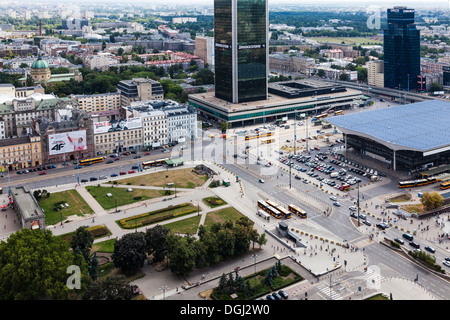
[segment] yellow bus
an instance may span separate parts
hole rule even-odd
[[[280,211],[273,207],[269,205],[265,202],[262,200],[258,200],[258,207],[262,209],[266,212],[278,219],[279,219],[282,217],[282,213]]]
[[[270,139],[266,140],[262,140],[261,143],[264,144],[268,144],[276,142],[275,141],[275,139]]]
[[[285,208],[281,206],[279,206],[275,208],[282,213],[285,219],[287,219],[291,218],[291,212]]]
[[[165,162],[169,160],[169,158],[163,158],[161,159],[154,160],[143,162],[142,163],[142,167],[144,168],[151,167],[160,166],[167,163]]]
[[[259,137],[259,135],[253,135],[251,136],[247,135],[246,137],[245,135],[245,140],[256,139],[260,138]]]
[[[293,213],[297,215],[302,218],[307,218],[307,213],[302,209],[296,206],[297,205],[290,204],[288,207],[289,210]]]
[[[104,161],[104,157],[96,157],[94,158],[87,159],[81,160],[79,160],[79,164],[82,165],[89,165],[95,163],[102,162]]]
[[[343,114],[343,110],[339,110],[335,112],[335,115],[342,115]]]
[[[443,190],[450,188],[450,180],[448,181],[446,181],[440,184],[440,188]]]

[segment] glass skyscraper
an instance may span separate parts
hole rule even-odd
[[[267,99],[268,51],[268,11],[267,0],[214,0],[215,61],[215,97],[234,103]]]
[[[384,86],[387,88],[395,88],[405,90],[409,89],[411,90],[417,88],[418,77],[420,74],[420,32],[416,27],[414,20],[415,10],[404,7],[396,7],[387,10],[387,29],[384,30]]]

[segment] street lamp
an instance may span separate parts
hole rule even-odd
[[[253,255],[251,256],[254,261],[254,283],[255,281],[254,285],[256,285],[256,261],[258,258],[259,257],[255,254],[251,254]]]
[[[162,286],[160,289],[160,290],[163,294],[163,300],[165,300],[165,293],[168,289],[168,287],[166,286]]]

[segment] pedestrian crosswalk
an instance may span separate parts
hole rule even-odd
[[[336,291],[334,285],[336,285],[336,283],[332,283],[331,285],[324,282],[320,283],[316,287],[319,291],[318,295],[325,300],[342,300],[343,298],[340,293]]]

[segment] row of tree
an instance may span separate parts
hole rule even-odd
[[[172,233],[166,228],[159,225],[147,230],[145,234],[139,233],[127,234],[116,242],[112,258],[115,265],[125,273],[132,273],[142,267],[147,256],[151,256],[153,263],[163,262],[167,258],[169,268],[174,274],[186,276],[196,268],[202,268],[249,252],[251,243],[261,246],[268,242],[264,233],[260,235],[253,227],[253,222],[245,217],[235,222],[215,223],[208,230],[203,226],[199,227],[198,239],[192,236],[183,236]]]

